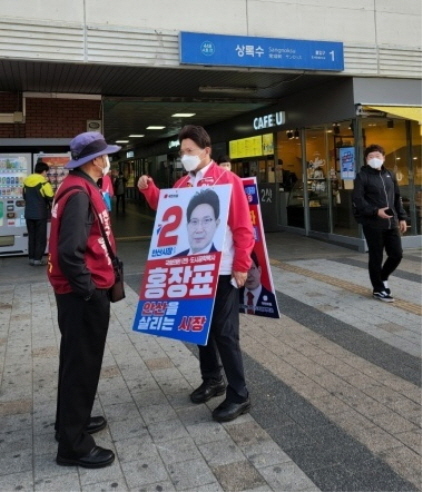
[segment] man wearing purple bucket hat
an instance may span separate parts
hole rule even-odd
[[[97,446],[91,435],[106,427],[107,422],[103,416],[91,416],[100,374],[110,315],[110,302],[107,290],[113,285],[115,278],[113,266],[104,239],[105,233],[114,254],[116,249],[108,212],[97,183],[98,179],[107,174],[110,166],[108,155],[118,151],[121,147],[107,144],[102,134],[95,132],[86,132],[75,137],[70,143],[71,159],[66,165],[70,172],[58,189],[53,203],[49,247],[48,276],[55,293],[58,312],[58,321],[61,337],[55,436],[59,443],[56,461],[60,465],[80,466],[88,468],[100,468],[111,464],[115,457],[113,451]]]

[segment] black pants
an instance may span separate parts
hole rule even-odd
[[[99,380],[110,315],[110,303],[107,291],[97,289],[89,301],[72,294],[64,294],[56,295],[58,311],[58,321],[61,335],[57,409],[55,427],[60,435],[58,453],[61,457],[74,458],[84,456],[94,447],[95,441],[85,430],[90,418]]]
[[[230,284],[231,275],[220,275],[219,277],[211,327],[207,346],[199,346],[200,369],[203,380],[216,379],[221,378],[221,362],[224,369],[228,384],[226,396],[227,401],[239,403],[245,401],[248,396],[245,379],[242,355],[239,342],[239,291]]]
[[[366,240],[368,246],[369,260],[368,266],[370,279],[375,292],[379,292],[384,290],[384,286],[383,281],[387,280],[401,262],[403,255],[400,232],[398,228],[388,229],[378,229],[366,226],[363,226],[363,230]],[[383,253],[385,247],[387,258],[383,265]]]
[[[116,195],[116,213],[118,212],[119,208],[119,204],[121,201],[122,207],[122,211],[125,212],[125,195]]]
[[[26,223],[28,232],[28,255],[29,259],[41,261],[46,249],[47,239],[47,219],[26,219]]]

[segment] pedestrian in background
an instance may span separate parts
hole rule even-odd
[[[124,176],[122,171],[120,171],[114,182],[114,193],[116,197],[116,213],[118,213],[119,209],[119,205],[121,202],[122,208],[122,212],[125,213],[125,202],[126,184],[127,180]]]
[[[231,171],[232,168],[230,158],[226,155],[222,155],[218,157],[216,163],[221,167],[229,171]]]
[[[181,161],[188,174],[182,177],[174,184],[174,188],[197,186],[212,186],[220,184],[232,184],[232,192],[229,209],[228,226],[219,273],[219,277],[208,342],[206,346],[199,346],[200,369],[203,382],[190,396],[192,402],[197,404],[204,403],[216,396],[226,393],[226,398],[212,413],[213,419],[220,422],[234,420],[240,415],[249,411],[251,404],[246,384],[239,340],[239,297],[238,290],[233,283],[239,288],[244,285],[251,262],[250,254],[254,245],[254,238],[249,209],[242,182],[238,176],[218,166],[211,158],[211,140],[204,127],[189,125],[183,128],[179,134]],[[158,208],[159,190],[150,177],[144,175],[139,178],[138,187],[154,210]],[[227,390],[222,374],[221,362],[228,382]]]
[[[23,197],[25,201],[25,217],[28,234],[28,250],[29,264],[33,266],[39,266],[43,265],[42,258],[45,252],[47,243],[47,224],[49,216],[51,203],[54,196],[54,192],[47,176],[50,167],[42,161],[38,161],[35,167],[35,172],[24,179],[23,185]]]
[[[58,323],[61,334],[57,409],[55,426],[56,438],[59,442],[56,460],[59,465],[76,465],[88,468],[100,468],[111,464],[115,457],[113,451],[97,446],[91,435],[103,429],[108,424],[103,416],[92,417],[91,413],[99,380],[110,315],[110,302],[107,290],[114,284],[115,274],[105,241],[109,243],[111,250],[115,252],[115,241],[112,233],[109,214],[97,183],[100,178],[108,174],[110,165],[108,155],[118,151],[121,147],[107,145],[103,136],[96,132],[86,132],[75,137],[70,143],[71,159],[65,167],[71,170],[60,187],[53,203],[49,251],[48,277],[54,289],[58,311]]]
[[[403,207],[399,187],[395,175],[383,165],[385,161],[385,151],[380,145],[371,145],[364,150],[364,158],[365,164],[357,175],[354,181],[354,187],[352,198],[356,218],[362,226],[364,235],[368,246],[369,257],[368,270],[373,289],[373,297],[384,302],[393,302],[394,300],[388,281],[389,277],[395,270],[401,262],[403,255],[401,236],[407,229],[406,218],[406,213]],[[387,255],[387,258],[383,265],[383,256],[384,248]]]

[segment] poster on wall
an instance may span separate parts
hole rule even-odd
[[[354,180],[356,175],[355,152],[354,147],[343,147],[339,149],[339,155],[341,178],[343,180]]]
[[[70,153],[66,153],[50,154],[41,153],[39,154],[33,154],[33,166],[34,170],[38,159],[40,159],[49,166],[49,170],[47,174],[54,192],[56,192],[57,188],[68,174],[69,171],[64,167],[70,159]]]
[[[265,317],[280,318],[280,316],[268,255],[263,224],[256,177],[251,177],[242,179],[249,206],[252,223],[254,231],[255,244],[254,249],[251,255],[252,265],[248,273],[247,279],[244,287],[239,289],[240,311],[242,313]]]
[[[211,188],[207,186],[161,190],[152,235],[148,257],[146,264],[132,331],[158,336],[166,337],[200,345],[207,344],[217,285],[219,269],[226,230],[232,185],[218,185]]]

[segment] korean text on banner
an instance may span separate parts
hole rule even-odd
[[[219,185],[211,187],[193,187],[161,190],[148,257],[141,286],[139,300],[133,326],[136,332],[166,337],[200,345],[207,344],[217,286],[219,269],[226,231],[232,185]]]
[[[256,177],[242,179],[249,206],[252,224],[254,229],[255,243],[254,249],[251,255],[252,265],[248,272],[248,276],[244,287],[239,289],[240,303],[240,312],[243,313],[266,317],[279,318],[280,316],[267,250],[260,205]]]

